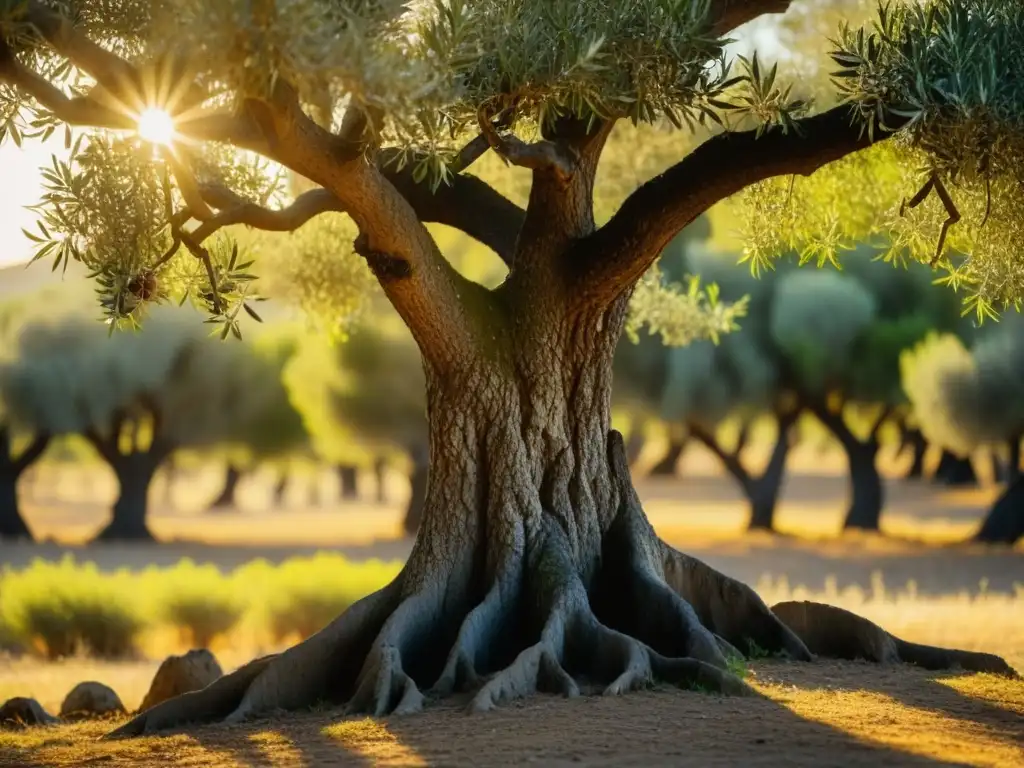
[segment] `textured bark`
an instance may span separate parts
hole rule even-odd
[[[159,458],[147,453],[135,453],[120,456],[111,464],[119,482],[119,495],[113,507],[111,520],[96,536],[95,541],[151,541],[155,540],[147,525],[148,495],[152,481],[159,464]]]
[[[1024,477],[1019,474],[992,506],[974,537],[976,541],[988,543],[1015,544],[1019,539],[1024,538]]]
[[[676,476],[680,460],[686,448],[687,438],[673,438],[670,442],[668,449],[664,457],[652,467],[649,474],[655,477],[672,477]]]
[[[943,450],[938,466],[933,476],[934,481],[953,487],[977,486],[978,480],[970,458],[959,457],[947,450]]]
[[[18,477],[9,467],[0,465],[0,539],[6,538],[15,539],[32,539],[32,535],[20,513],[19,508],[17,488]]]
[[[353,500],[358,498],[358,466],[342,464],[337,467],[337,471],[339,482],[341,499],[346,500]]]
[[[217,498],[210,504],[209,511],[220,511],[236,507],[236,496],[237,488],[242,477],[242,472],[234,463],[230,462],[226,466],[224,483],[221,491]]]

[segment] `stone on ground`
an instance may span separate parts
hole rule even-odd
[[[180,656],[169,656],[162,662],[155,675],[148,692],[144,698],[139,710],[141,712],[175,696],[204,688],[222,676],[222,670],[212,653],[206,649],[193,649]]]
[[[46,712],[36,700],[23,697],[15,697],[0,705],[0,728],[10,728],[19,729],[31,726],[53,724],[59,722],[58,719]]]
[[[61,705],[60,714],[61,718],[76,720],[107,717],[121,714],[125,714],[126,710],[115,691],[103,684],[95,681],[87,681],[77,684],[68,694]]]

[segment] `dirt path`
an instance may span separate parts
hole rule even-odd
[[[1024,684],[986,676],[938,676],[910,668],[888,668],[856,663],[802,664],[764,663],[755,666],[753,680],[761,695],[748,698],[724,698],[661,689],[617,698],[590,696],[571,701],[546,696],[483,715],[468,716],[454,706],[430,708],[425,714],[387,720],[347,719],[337,712],[290,715],[240,726],[199,728],[190,733],[113,743],[94,740],[109,726],[98,724],[0,735],[0,765],[33,768],[45,766],[203,766],[207,768],[250,766],[520,766],[525,764],[607,766],[928,766],[935,765],[1024,766]]]

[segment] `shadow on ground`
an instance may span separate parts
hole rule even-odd
[[[721,697],[670,690],[655,690],[617,698],[594,696],[571,701],[542,696],[483,715],[467,715],[455,705],[436,705],[419,715],[384,720],[350,719],[335,711],[287,715],[238,726],[207,726],[188,733],[121,742],[94,741],[108,726],[93,724],[37,736],[4,737],[0,764],[25,766],[106,765],[301,766],[516,766],[531,763],[549,766],[725,766],[867,766],[1024,765],[1024,683],[985,676],[955,677],[901,667],[824,662],[812,664],[763,663],[755,665],[753,680],[760,694],[747,698]],[[950,687],[957,680],[969,682],[978,692],[972,695]]]

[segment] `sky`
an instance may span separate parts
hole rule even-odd
[[[63,147],[62,141],[52,139],[45,145],[32,141],[26,141],[20,149],[8,140],[0,148],[0,266],[27,261],[31,256],[31,243],[22,232],[22,228],[34,229],[36,216],[23,207],[38,202],[42,193],[39,166],[49,161],[50,154]]]

